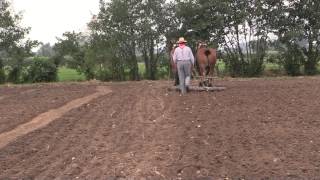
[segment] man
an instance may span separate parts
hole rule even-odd
[[[194,56],[190,47],[186,46],[187,41],[182,37],[180,37],[177,43],[180,46],[176,48],[173,55],[173,60],[175,64],[176,62],[177,67],[180,84],[180,89],[182,94],[185,94],[187,91],[187,89],[190,84],[191,71],[192,67],[194,64]]]

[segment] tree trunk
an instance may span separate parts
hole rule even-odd
[[[0,57],[0,84],[4,83],[5,81],[5,79],[4,66],[2,60]]]
[[[148,78],[150,73],[150,69],[149,66],[150,68],[150,63],[147,52],[146,50],[142,50],[144,51],[143,54],[144,61],[145,65],[145,74],[144,74],[146,78]]]
[[[129,63],[131,67],[130,68],[130,79],[136,81],[140,80],[139,73],[138,63],[136,55],[136,43],[134,39],[132,39],[131,42],[130,58],[130,62],[132,63]],[[132,28],[131,33],[131,37],[134,37],[134,31]]]
[[[242,50],[240,44],[239,32],[239,28],[237,24],[235,27],[236,32],[237,44],[237,49],[240,56],[241,62],[241,72],[242,70],[241,74],[243,75],[245,74],[244,70],[246,65],[245,63],[244,56],[242,52]]]
[[[307,55],[307,59],[304,64],[304,66],[305,74],[310,75],[315,75],[317,72],[317,62],[316,58],[318,57],[313,56],[316,54],[313,51],[313,42],[311,32],[309,34],[309,46],[308,51],[306,55]]]
[[[139,71],[137,59],[135,52],[132,52],[131,57],[131,66],[130,75],[131,75],[130,79],[136,81],[140,80],[139,75]]]
[[[150,80],[156,80],[157,63],[155,58],[154,55],[154,44],[153,40],[150,41],[149,54],[151,67],[150,68]]]
[[[317,72],[317,61],[315,59],[315,57],[314,57],[312,52],[310,52],[308,53],[312,55],[310,55],[307,57],[307,61],[305,61],[304,66],[304,70],[306,75],[315,75]]]

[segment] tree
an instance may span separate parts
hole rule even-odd
[[[23,44],[15,44],[10,48],[8,50],[9,57],[6,63],[6,64],[8,67],[9,74],[8,75],[8,81],[11,82],[16,83],[20,83],[24,82],[22,73],[26,58],[29,57],[33,56],[33,54],[31,50],[39,44],[37,41],[32,41],[28,40]]]
[[[186,1],[178,0],[175,5],[176,16],[178,19],[176,25],[179,29],[180,36],[184,36],[190,40],[190,45],[195,49],[196,42],[199,40],[205,41],[212,42],[212,43],[217,42],[217,37],[218,39],[217,33],[222,27],[221,14],[219,14],[221,5],[221,1],[213,0],[206,1],[204,0],[188,0]]]
[[[256,76],[262,74],[263,70],[264,59],[266,56],[268,42],[272,33],[270,25],[270,16],[277,8],[278,4],[274,1],[264,0],[260,1],[250,0],[246,1],[228,0],[228,4],[225,4],[224,16],[225,27],[222,31],[223,38],[221,44],[227,57],[225,61],[230,69],[230,74],[234,76],[238,75],[243,76]]]
[[[319,48],[320,40],[319,38],[320,34],[319,9],[320,5],[319,1],[311,0],[298,0],[290,1],[283,0],[272,3],[277,4],[277,8],[275,10],[269,17],[271,17],[270,25],[282,44],[280,51],[283,57],[282,60],[285,66],[284,66],[288,74],[293,75],[300,75],[300,66],[304,64],[304,72],[307,74],[312,75],[317,72],[317,64],[319,61]]]
[[[87,38],[81,34],[83,33],[70,32],[66,32],[63,34],[63,38],[58,38],[58,42],[55,44],[54,49],[56,53],[55,57],[54,57],[56,65],[57,64],[63,64],[67,65],[67,66],[75,69],[84,74],[88,80],[94,78],[94,64],[90,62],[86,61],[85,57],[88,47],[86,39]]]
[[[165,38],[164,33],[169,22],[168,23],[167,5],[164,0],[147,0],[140,3],[137,9],[139,13],[136,24],[138,29],[137,33],[138,35],[138,41],[139,49],[142,54],[143,59],[145,64],[146,74],[147,79],[155,80],[156,78],[157,71],[159,60],[164,54],[165,50]]]
[[[32,55],[31,50],[32,48],[38,45],[38,41],[25,40],[25,36],[28,34],[30,29],[21,27],[19,23],[20,23],[21,16],[16,14],[12,14],[9,9],[10,4],[6,1],[2,0],[0,3],[0,55],[1,53],[0,62],[0,82],[4,82],[4,66],[8,66],[9,76],[9,80],[13,82],[21,82],[21,77],[22,65],[25,57]]]
[[[50,43],[45,43],[47,44],[42,44],[42,45],[38,51],[37,50],[37,55],[39,56],[48,57],[52,57],[56,54],[55,53],[52,46],[51,47]]]
[[[98,37],[102,40],[109,45],[105,48],[110,48],[114,50],[114,54],[111,58],[111,60],[115,65],[121,69],[125,66],[127,66],[129,70],[129,75],[131,80],[140,80],[138,69],[137,50],[137,28],[136,21],[138,16],[136,11],[137,7],[140,2],[137,0],[113,0],[107,3],[102,0],[100,2],[100,11],[95,21],[91,23],[91,29],[95,37]]]
[[[192,40],[191,45],[195,50],[196,41],[206,41],[213,46],[222,48],[225,55],[224,59],[230,72],[234,76],[238,75],[245,76],[255,76],[261,74],[263,70],[263,60],[266,53],[267,42],[269,33],[268,18],[267,14],[272,10],[273,6],[269,5],[266,1],[260,1],[250,0],[246,1],[230,0],[226,0],[222,1],[218,0],[191,0],[183,1],[181,0],[176,2],[176,11],[177,17],[181,19],[181,26],[180,31]]]
[[[125,66],[126,64],[125,59],[122,58],[121,54],[123,54],[119,47],[118,41],[114,38],[112,34],[106,33],[102,33],[101,28],[101,22],[97,23],[94,19],[89,25],[91,32],[90,36],[89,49],[89,53],[86,57],[92,59],[98,66],[98,79],[103,80],[109,80],[109,79],[121,81],[125,80]]]
[[[291,26],[283,32],[284,37],[285,36],[293,33],[297,36],[290,38],[290,40],[295,42],[295,44],[299,46],[305,57],[304,64],[304,69],[306,74],[311,75],[316,74],[317,70],[317,63],[319,62],[320,34],[320,23],[319,19],[320,15],[319,8],[320,10],[320,2],[317,0],[296,0],[289,3],[289,14],[288,19],[291,23],[290,24]]]

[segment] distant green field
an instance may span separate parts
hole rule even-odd
[[[76,70],[64,67],[60,67],[58,71],[58,81],[62,82],[75,81],[85,81],[86,79],[84,75],[76,71]],[[282,75],[284,74],[283,70],[284,71],[282,67],[276,64],[272,63],[266,63],[265,65],[265,69],[264,76],[273,76]],[[216,72],[218,69],[218,76],[223,76],[227,75],[227,71],[225,63],[223,61],[219,61],[218,60]],[[140,63],[138,64],[139,70],[139,74],[140,74],[142,78],[145,72],[145,68],[144,63]],[[320,73],[320,64],[318,67]]]
[[[60,67],[58,71],[58,79],[60,82],[73,81],[83,81],[85,80],[85,76],[82,74],[81,74],[75,70],[74,69],[70,69],[65,67]]]
[[[139,74],[142,78],[144,76],[145,72],[145,64],[140,62],[138,64],[139,72]]]

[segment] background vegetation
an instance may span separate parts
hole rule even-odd
[[[167,78],[170,74],[168,53],[172,46],[179,36],[184,36],[194,51],[196,42],[200,40],[208,42],[211,46],[219,49],[219,61],[215,72],[220,76],[245,77],[254,77],[264,75],[314,75],[319,72],[318,65],[320,58],[319,53],[320,47],[320,0],[278,0],[248,0],[244,1],[232,0],[178,0],[170,3],[164,0],[100,0],[100,10],[88,24],[88,32],[65,32],[55,45],[44,44],[25,38],[30,29],[21,27],[20,22],[21,16],[10,12],[8,2],[1,0],[0,5],[0,83],[9,82],[17,83],[30,82],[83,80],[97,79],[106,81],[111,80],[121,81],[125,80],[156,79]],[[41,46],[37,53],[33,53],[31,48]]]

